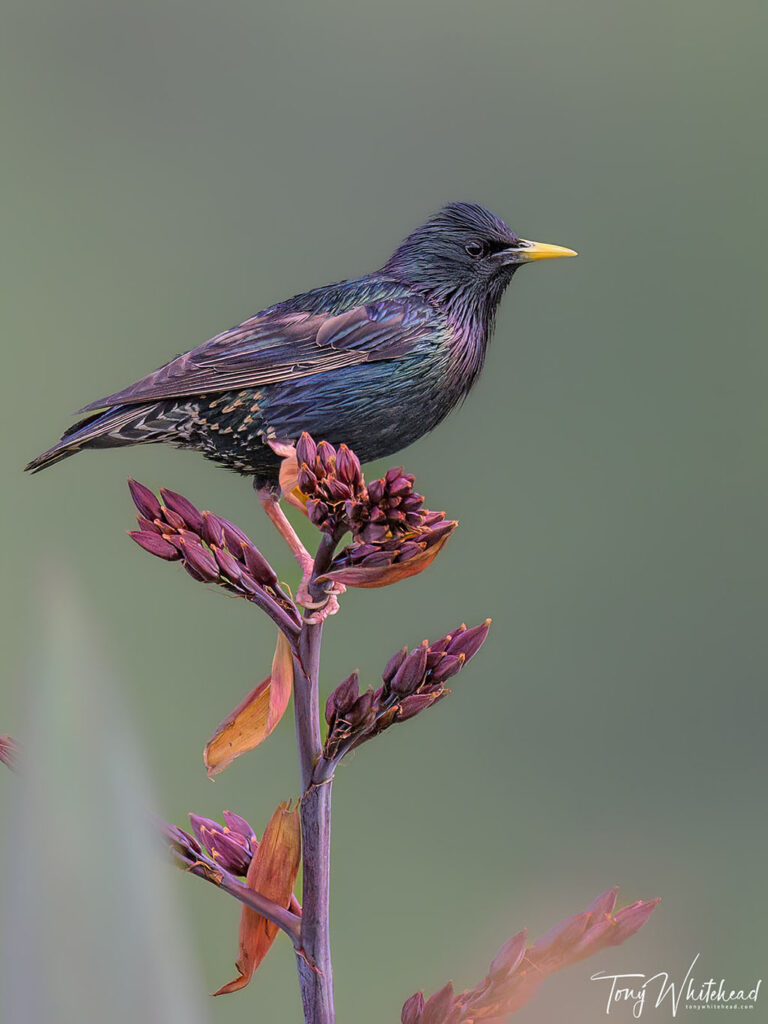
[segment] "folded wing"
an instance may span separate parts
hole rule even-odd
[[[339,314],[284,311],[279,307],[258,314],[171,361],[153,373],[125,389],[85,406],[83,412],[119,405],[139,404],[156,400],[242,388],[258,387],[368,362],[402,358],[414,352],[421,345],[429,346],[436,326],[434,307],[416,297],[362,304]]]

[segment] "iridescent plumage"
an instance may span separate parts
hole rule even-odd
[[[263,311],[179,357],[129,387],[83,408],[89,415],[69,429],[60,442],[26,466],[34,473],[80,450],[147,443],[165,443],[194,450],[267,486],[276,484],[279,461],[269,442],[294,442],[304,430],[335,445],[345,441],[364,461],[392,454],[434,428],[462,399],[481,370],[497,304],[517,268],[532,257],[534,243],[520,239],[505,223],[475,204],[452,203],[410,235],[379,272],[304,293]]]

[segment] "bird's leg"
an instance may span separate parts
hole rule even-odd
[[[309,589],[314,563],[313,557],[305,547],[280,506],[280,497],[268,488],[257,488],[257,495],[266,514],[288,545],[295,557],[302,571],[302,580],[297,591],[296,600],[306,609],[314,610],[308,621],[315,623],[322,621],[339,610],[338,595],[345,589],[335,585],[329,590],[327,598],[321,602],[314,602],[310,596]]]

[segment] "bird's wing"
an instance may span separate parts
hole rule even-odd
[[[436,326],[435,308],[415,296],[404,299],[375,301],[359,305],[342,313],[288,312],[277,307],[259,314],[175,359],[129,387],[85,406],[82,412],[123,404],[138,404],[154,400],[261,386],[326,372],[360,363],[401,358],[412,352],[417,344],[427,340]]]

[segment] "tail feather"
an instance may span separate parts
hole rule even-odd
[[[36,473],[73,455],[85,448],[112,448],[160,439],[156,428],[152,430],[145,427],[148,416],[153,407],[116,407],[103,412],[93,414],[71,426],[64,434],[59,442],[26,465],[25,472]]]

